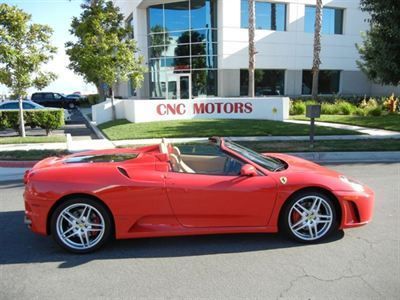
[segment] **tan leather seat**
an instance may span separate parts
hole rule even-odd
[[[172,170],[175,172],[192,173],[195,173],[195,171],[193,170],[188,166],[179,158],[173,153],[169,154],[169,156],[172,168]]]
[[[178,164],[179,162],[180,168],[184,171],[182,172],[191,173],[195,173],[195,171],[191,168],[182,160],[181,153],[178,147],[174,146],[173,149],[173,153],[176,157],[178,160]]]

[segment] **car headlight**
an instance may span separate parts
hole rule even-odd
[[[348,184],[352,187],[354,191],[361,192],[365,191],[364,190],[364,188],[362,184],[343,175],[340,175],[339,178],[344,182]]]

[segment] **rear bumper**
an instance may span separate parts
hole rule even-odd
[[[368,224],[372,220],[374,204],[375,200],[375,196],[373,191],[366,186],[364,192],[342,191],[335,192],[335,194],[338,198],[342,209],[342,219],[340,229],[356,227]]]

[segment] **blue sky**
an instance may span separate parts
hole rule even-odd
[[[81,12],[80,4],[83,2],[79,0],[2,0],[3,3],[16,6],[28,13],[32,15],[32,22],[42,24],[46,24],[53,28],[54,32],[52,40],[52,44],[59,49],[53,60],[44,68],[58,74],[58,79],[43,90],[48,91],[59,92],[68,94],[76,91],[80,91],[84,93],[89,92],[95,92],[96,90],[94,86],[90,84],[86,84],[82,78],[74,74],[67,66],[69,62],[64,47],[64,43],[74,39],[69,32],[70,25],[73,16],[79,16]],[[0,94],[4,94],[8,91],[4,86],[0,86]],[[35,89],[30,89],[29,94],[35,91]]]

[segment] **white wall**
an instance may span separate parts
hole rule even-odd
[[[315,5],[315,0],[284,0],[276,2],[287,2],[287,31],[256,30],[256,62],[257,68],[270,68],[296,70],[311,69],[312,63],[313,34],[304,32],[304,23],[305,5]],[[322,35],[321,69],[358,70],[356,61],[359,57],[355,44],[361,42],[361,32],[366,30],[368,25],[363,20],[368,16],[358,9],[359,0],[337,1],[324,1],[324,6],[345,8],[343,35]],[[221,0],[223,8],[219,11],[219,15],[223,20],[222,36],[218,36],[222,44],[222,49],[219,53],[219,69],[239,69],[248,67],[248,30],[240,28],[241,14],[240,0]]]
[[[272,97],[268,98],[219,98],[209,99],[209,98],[189,100],[115,100],[117,119],[127,119],[128,121],[137,123],[144,122],[175,120],[202,119],[258,119],[282,121],[289,117],[289,98],[283,97]],[[112,114],[111,103],[109,100],[92,106],[92,113],[93,121],[99,124],[112,120]]]

